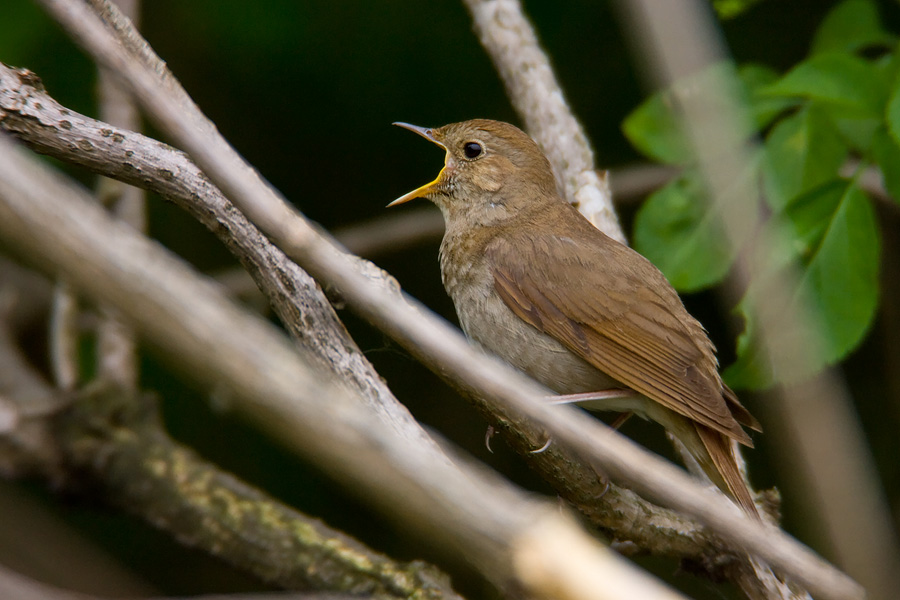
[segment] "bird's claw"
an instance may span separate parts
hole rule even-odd
[[[493,453],[490,443],[493,436],[496,432],[493,426],[489,425],[486,430],[484,443],[487,450],[491,453]]]
[[[545,452],[550,446],[552,442],[552,438],[548,437],[548,438],[544,444],[544,445],[537,449],[529,451],[530,454],[539,454]]]

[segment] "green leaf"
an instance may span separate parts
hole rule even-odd
[[[796,254],[804,264],[808,264],[818,249],[828,229],[831,225],[832,217],[837,211],[848,187],[847,181],[835,179],[792,200],[783,213],[785,223],[789,226],[790,238]]]
[[[832,181],[795,200],[780,218],[789,238],[787,244],[799,253],[801,267],[798,288],[787,294],[770,286],[776,279],[764,275],[752,282],[739,307],[746,320],[746,329],[738,344],[738,360],[725,371],[726,380],[737,387],[761,388],[778,381],[794,381],[841,359],[858,346],[874,319],[878,301],[878,281],[880,242],[878,226],[871,202],[854,182]],[[768,302],[783,297],[791,304],[787,307],[768,307],[769,314],[791,314],[788,309],[799,310],[814,329],[815,346],[809,347],[799,372],[778,373],[779,364],[771,364],[763,357],[758,338],[758,327],[754,315]],[[786,323],[776,331],[776,335],[806,335],[792,330],[793,324]],[[770,267],[769,273],[777,273],[781,264]]]
[[[848,148],[860,154],[869,154],[875,132],[884,124],[883,118],[856,118],[843,116],[841,109],[828,108],[827,111],[842,140],[847,144]]]
[[[830,11],[818,29],[812,44],[811,54],[821,54],[831,52],[855,52],[861,49],[876,46],[888,46],[894,43],[896,38],[883,29],[876,3],[871,0],[845,0]]]
[[[793,198],[835,177],[840,166],[844,163],[848,150],[829,116],[827,111],[815,104],[810,105],[779,122],[771,131],[765,142],[766,163],[765,168],[766,198],[773,209],[780,210]]]
[[[862,155],[869,155],[875,133],[884,125],[885,116],[883,112],[877,115],[857,115],[847,111],[839,105],[824,105],[843,138],[850,145],[851,149]],[[888,54],[877,59],[872,63],[879,72],[879,78],[886,82],[895,81],[898,75],[897,70],[898,64],[894,54]]]
[[[745,89],[732,63],[725,61],[713,65],[675,82],[670,89],[656,93],[636,108],[622,123],[623,133],[637,149],[649,157],[660,162],[678,165],[690,164],[694,159],[690,143],[683,134],[680,123],[679,101],[696,103],[703,102],[704,110],[717,111],[719,103],[729,102],[732,95],[745,95]],[[738,124],[743,134],[748,136],[756,131],[748,115],[740,114]]]
[[[739,67],[738,74],[745,87],[748,105],[754,122],[758,130],[766,127],[779,115],[786,110],[797,105],[800,101],[795,98],[767,95],[760,92],[779,78],[777,71],[765,66],[756,64],[746,64]]]
[[[733,19],[739,16],[745,12],[750,8],[762,0],[712,0],[713,7],[720,19],[725,20]]]
[[[675,288],[683,292],[692,292],[714,285],[723,279],[729,268],[733,259],[719,225],[719,216],[707,208],[708,202],[696,173],[688,172],[652,194],[641,207],[635,219],[634,242],[636,250],[653,262],[666,276]]]
[[[681,130],[674,108],[674,101],[672,95],[666,91],[655,94],[641,104],[624,119],[622,126],[623,132],[634,147],[648,157],[659,162],[678,165],[690,162],[692,155],[690,147]]]
[[[819,203],[835,207],[824,229],[813,218],[808,220],[811,211],[793,208],[787,213],[800,238],[812,240],[822,229],[821,242],[813,248],[800,285],[809,289],[809,295],[817,305],[821,318],[824,360],[830,364],[846,356],[860,342],[873,320],[878,301],[878,281],[880,250],[880,236],[874,209],[871,202],[854,181],[837,190],[823,190]]]
[[[877,131],[873,138],[871,149],[873,158],[880,168],[885,188],[895,201],[900,202],[900,146],[897,142],[883,127]]]
[[[861,117],[881,117],[889,94],[889,83],[885,72],[873,63],[852,55],[837,53],[828,53],[815,55],[797,65],[778,81],[764,89],[760,93],[773,96],[801,97],[840,107],[848,116]]]
[[[781,297],[776,293],[763,294],[759,292],[763,286],[757,285],[749,289],[734,311],[744,317],[745,327],[743,331],[738,337],[736,346],[737,360],[722,371],[722,376],[725,382],[732,388],[738,390],[743,389],[760,390],[769,388],[776,383],[775,367],[765,353],[760,338],[757,320],[753,316],[752,308],[761,296],[771,299]]]
[[[893,84],[889,100],[887,104],[885,117],[888,125],[888,129],[895,142],[900,143],[900,77],[896,77]]]

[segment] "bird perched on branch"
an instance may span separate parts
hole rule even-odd
[[[429,199],[441,209],[447,226],[439,252],[443,284],[453,301],[464,333],[472,340],[559,394],[557,401],[579,403],[587,408],[632,413],[660,423],[681,441],[710,479],[752,516],[759,514],[737,464],[735,442],[753,447],[743,426],[759,431],[759,424],[719,377],[714,348],[703,327],[687,311],[665,276],[640,254],[602,233],[559,195],[550,163],[530,136],[510,124],[489,120],[471,120],[432,129],[397,122],[446,150],[445,165],[435,180],[393,201],[389,207],[417,198]]]

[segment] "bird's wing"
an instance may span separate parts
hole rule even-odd
[[[726,389],[718,375],[714,349],[701,325],[689,315],[675,292],[656,267],[635,252],[599,233],[582,242],[562,234],[535,234],[526,231],[496,238],[487,248],[493,269],[495,290],[516,315],[539,330],[557,339],[592,365],[631,388],[674,411],[746,445],[753,445],[735,417],[751,427],[759,425]]]

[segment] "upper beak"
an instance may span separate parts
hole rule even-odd
[[[433,181],[414,190],[398,198],[386,206],[390,207],[405,203],[416,198],[423,197],[427,197],[433,190],[441,179],[441,172],[438,177]],[[418,134],[441,147],[446,149],[443,143],[436,139],[433,135],[432,129],[413,125],[401,122],[395,122],[394,125],[410,130]]]

